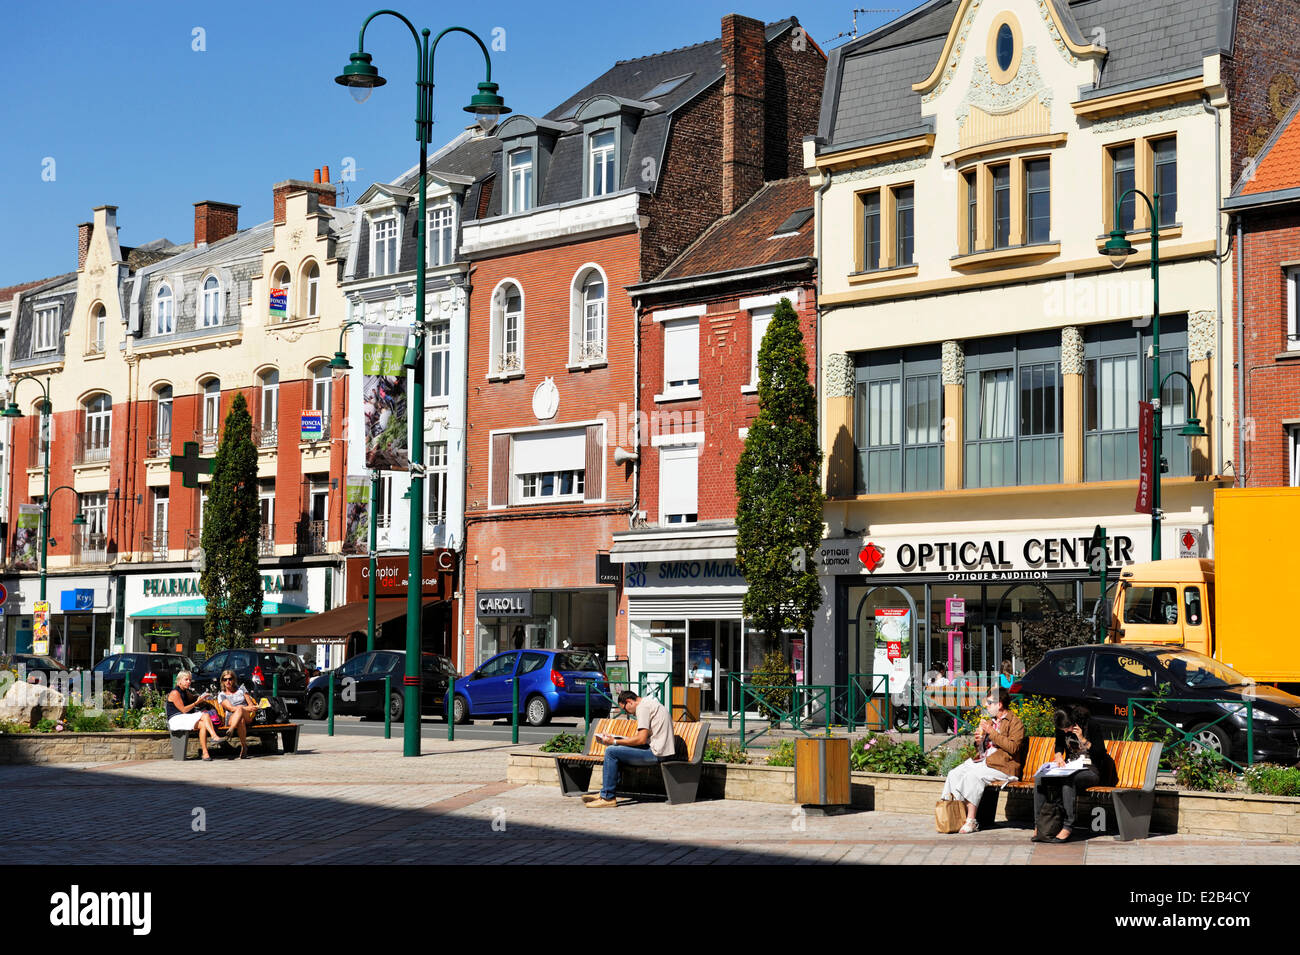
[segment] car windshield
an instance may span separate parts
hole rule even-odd
[[[1247,678],[1231,668],[1208,657],[1185,651],[1161,650],[1153,654],[1170,674],[1190,687],[1222,687],[1247,685]]]
[[[274,672],[283,672],[287,670],[302,672],[303,668],[300,660],[297,655],[288,653],[265,653],[260,655],[261,659],[260,664],[264,670],[270,670]]]
[[[554,669],[565,671],[601,672],[601,666],[593,654],[584,652],[569,651],[555,654]]]

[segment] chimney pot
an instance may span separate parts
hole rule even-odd
[[[313,182],[317,184],[321,183],[321,171],[318,167],[314,171],[314,175]]]
[[[322,167],[322,181],[327,184],[331,182],[330,175],[329,167],[327,164]]]

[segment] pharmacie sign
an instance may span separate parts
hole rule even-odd
[[[827,541],[818,552],[818,569],[825,574],[850,573],[869,577],[899,574],[938,574],[955,581],[981,581],[1043,579],[1053,576],[1095,575],[1100,565],[1099,555],[1090,530],[1053,536],[1007,535],[992,537],[921,538],[880,536]],[[1109,567],[1128,565],[1149,558],[1149,542],[1140,545],[1128,536],[1117,534],[1107,538]]]
[[[145,578],[142,581],[142,596],[156,598],[178,596],[202,597],[197,576],[177,577]],[[304,588],[302,572],[261,575],[262,589],[264,594],[280,594],[288,592],[300,592]]]

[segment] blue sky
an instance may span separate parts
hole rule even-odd
[[[372,181],[389,178],[416,164],[419,149],[414,138],[414,43],[400,22],[384,17],[368,30],[366,48],[389,83],[360,106],[332,81],[354,49],[361,22],[378,4],[315,0],[83,3],[49,0],[24,6],[23,17],[8,17],[0,47],[9,75],[24,77],[0,101],[0,223],[0,287],[76,268],[76,227],[97,205],[116,204],[124,245],[137,245],[162,236],[182,244],[193,239],[193,203],[204,198],[239,203],[241,226],[270,218],[272,183],[288,178],[311,179],[313,169],[328,164],[336,181],[347,156],[355,160],[357,182],[347,183],[353,199]],[[488,4],[408,4],[400,8],[420,28],[469,27],[490,43],[495,35],[506,47],[493,55],[494,78],[514,111],[541,115],[617,61],[711,39],[719,35],[721,16],[734,11],[771,22],[794,14],[822,48],[846,42],[829,38],[852,27],[852,2],[752,0],[743,4],[702,0],[613,5],[571,2],[507,2]],[[469,118],[461,109],[482,77],[482,57],[472,39],[452,34],[440,45],[435,66],[435,146],[455,135]],[[859,15],[860,33],[898,16],[893,12]],[[898,0],[898,9],[911,9],[919,0]]]

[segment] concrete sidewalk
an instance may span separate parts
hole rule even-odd
[[[422,758],[403,759],[400,739],[304,736],[305,754],[234,760],[0,767],[0,786],[6,794],[8,810],[0,820],[0,848],[10,860],[41,862],[28,808],[43,807],[42,844],[58,843],[57,863],[176,863],[193,861],[315,864],[394,863],[672,862],[737,864],[843,862],[847,863],[1116,864],[1300,864],[1300,846],[1222,838],[1156,836],[1140,843],[1120,843],[1105,835],[1061,847],[1031,845],[1027,829],[999,829],[967,836],[940,836],[925,815],[867,812],[830,817],[805,816],[794,807],[729,800],[679,806],[628,800],[615,809],[591,810],[548,785],[513,786],[505,782],[509,743],[425,740]]]

